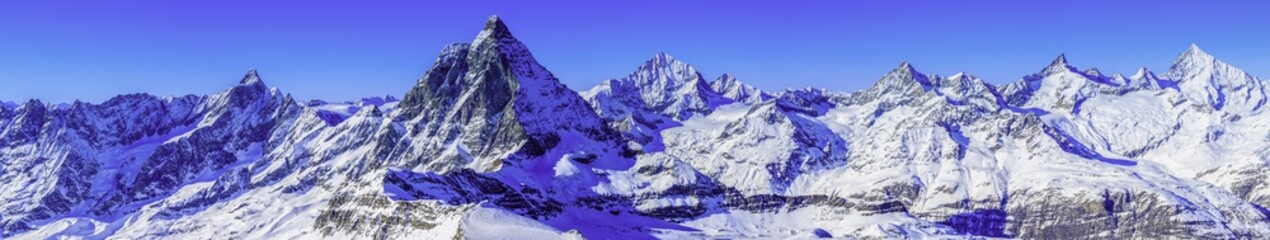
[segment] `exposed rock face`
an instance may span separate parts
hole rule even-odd
[[[396,117],[407,122],[407,138],[454,145],[432,145],[428,142],[417,142],[399,147],[396,154],[386,156],[393,161],[422,158],[438,164],[427,164],[425,160],[418,160],[411,165],[426,164],[432,169],[445,169],[457,166],[464,166],[483,172],[497,171],[507,160],[524,168],[531,168],[543,163],[519,162],[538,157],[553,161],[563,154],[549,152],[562,143],[595,142],[569,151],[584,151],[590,154],[604,154],[621,150],[618,144],[619,138],[596,114],[588,109],[585,101],[556,80],[554,76],[535,61],[524,45],[515,39],[501,20],[493,16],[472,44],[454,44],[446,47],[434,66],[404,98],[399,106],[401,113]],[[460,154],[446,154],[436,150],[454,149]]]
[[[445,46],[429,71],[401,98],[369,98],[339,106],[318,99],[303,105],[265,84],[253,69],[230,89],[211,96],[156,97],[143,94],[122,95],[105,102],[52,105],[34,99],[21,104],[0,102],[0,181],[0,217],[3,238],[377,238],[519,238],[544,239],[753,238],[857,237],[862,238],[993,237],[1016,238],[1179,238],[1256,239],[1270,237],[1269,129],[1262,81],[1191,46],[1163,76],[1144,69],[1128,77],[1073,67],[1063,55],[1037,73],[1010,84],[993,85],[966,73],[943,76],[922,73],[905,62],[867,89],[846,94],[811,88],[766,93],[726,75],[708,84],[696,69],[662,52],[627,77],[609,80],[582,94],[569,90],[541,65],[498,17],[491,17],[473,42]]]

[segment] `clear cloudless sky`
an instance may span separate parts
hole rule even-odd
[[[17,102],[37,97],[47,102],[102,101],[118,94],[146,92],[161,96],[216,93],[236,83],[249,68],[257,68],[265,82],[301,99],[354,100],[363,96],[404,94],[429,67],[444,44],[471,41],[489,15],[499,15],[542,64],[573,89],[587,89],[606,79],[624,76],[658,52],[667,52],[693,65],[711,79],[726,72],[767,91],[811,86],[850,92],[868,87],[881,75],[907,60],[924,73],[948,75],[964,71],[995,83],[1006,83],[1040,70],[1060,53],[1066,53],[1071,63],[1079,68],[1098,67],[1105,73],[1130,73],[1142,66],[1162,72],[1193,42],[1220,59],[1260,76],[1270,76],[1270,4],[1265,1],[697,1],[509,1],[505,0],[437,1],[193,1],[0,1],[0,99]]]

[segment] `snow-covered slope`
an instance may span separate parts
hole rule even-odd
[[[626,77],[608,80],[582,94],[569,90],[539,63],[499,17],[491,17],[472,42],[446,45],[426,74],[398,101],[390,96],[336,104],[314,99],[303,105],[279,90],[269,88],[254,69],[225,91],[209,96],[158,97],[142,94],[122,95],[101,103],[0,102],[0,179],[9,184],[0,185],[0,236],[7,239],[85,238],[92,239],[326,238],[335,239],[469,238],[474,239],[824,238],[1183,238],[1254,239],[1270,237],[1270,118],[1263,109],[1267,96],[1262,81],[1191,46],[1160,76],[1144,68],[1128,76],[1075,67],[1062,55],[1036,73],[1009,84],[994,85],[965,72],[944,76],[923,73],[907,62],[886,73],[870,88],[851,93],[812,88],[765,92],[725,75],[708,83],[696,69],[662,52]]]

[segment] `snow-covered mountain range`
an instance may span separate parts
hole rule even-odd
[[[1270,239],[1270,157],[1270,123],[1265,82],[1190,46],[1163,75],[1144,68],[1129,76],[1073,67],[1062,55],[1038,72],[1008,84],[995,85],[965,73],[942,76],[923,73],[904,62],[863,91],[836,92],[812,88],[765,92],[726,74],[710,81],[689,64],[661,52],[624,77],[607,80],[584,92],[570,90],[540,64],[499,18],[492,16],[473,42],[445,46],[429,71],[399,100],[388,95],[349,102],[299,101],[267,84],[251,69],[236,86],[211,96],[158,97],[144,94],[122,95],[101,103],[0,102],[0,181],[0,239],[86,238],[105,239],[471,238],[476,239],[823,238],[1175,238]]]

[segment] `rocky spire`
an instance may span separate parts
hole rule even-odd
[[[256,69],[252,68],[243,76],[239,83],[241,85],[263,85],[264,83],[260,78],[258,74]]]
[[[643,106],[630,106],[628,107],[642,108],[680,120],[684,120],[696,114],[711,112],[715,105],[723,99],[721,95],[714,91],[696,68],[664,52],[659,52],[627,76],[619,79],[612,79],[592,90],[590,94],[600,91],[629,92],[635,96],[615,96],[613,97],[639,99]],[[605,88],[610,90],[601,90]]]
[[[508,39],[515,40],[510,31],[503,21],[496,15],[491,15],[487,20],[482,31],[478,34],[477,39],[475,42],[479,42],[484,39]]]
[[[929,77],[917,71],[909,62],[905,61],[882,77],[870,90],[879,93],[899,91],[906,91],[910,89],[916,89],[920,91],[925,91],[929,90],[933,87],[933,83]]]
[[[1060,54],[1057,58],[1050,63],[1042,72],[1046,74],[1051,74],[1060,72],[1073,71],[1077,70],[1069,64],[1067,58],[1066,60],[1065,54]]]
[[[431,68],[403,98],[397,107],[400,111],[396,118],[407,121],[407,134],[419,142],[396,142],[383,145],[382,152],[392,151],[394,155],[385,156],[392,161],[413,161],[422,156],[436,156],[445,149],[437,148],[424,149],[416,147],[441,142],[461,144],[467,153],[427,159],[428,165],[420,167],[435,170],[448,170],[467,168],[482,172],[490,172],[505,168],[525,170],[543,163],[537,160],[557,161],[562,153],[550,151],[561,143],[562,136],[583,137],[572,141],[597,143],[576,150],[599,155],[620,150],[618,137],[586,104],[582,98],[562,84],[547,70],[535,61],[527,47],[514,37],[504,22],[498,16],[491,16],[472,43],[447,45]],[[607,159],[596,164],[617,164],[620,159]]]

